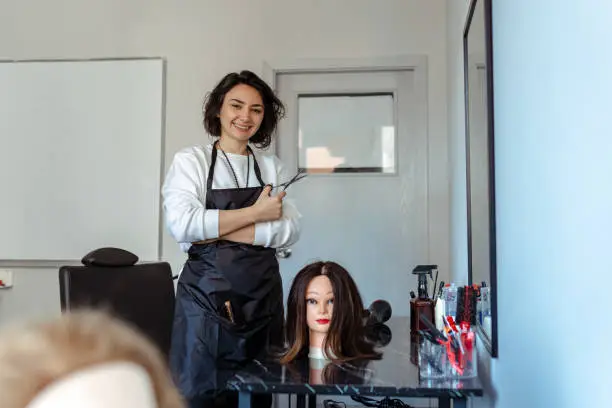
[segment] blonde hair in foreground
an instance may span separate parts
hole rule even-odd
[[[160,352],[151,342],[138,332],[122,322],[100,312],[90,311],[81,311],[64,314],[58,319],[46,322],[28,323],[6,329],[0,333],[0,405],[4,408],[24,408],[39,393],[47,386],[73,372],[99,364],[114,362],[131,362],[143,367],[151,377],[158,408],[183,408],[184,404],[172,381],[170,374]]]

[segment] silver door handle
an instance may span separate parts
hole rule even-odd
[[[282,249],[277,249],[276,254],[278,258],[287,258],[291,256],[292,250],[289,248],[280,248]]]

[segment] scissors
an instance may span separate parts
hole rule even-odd
[[[282,187],[282,191],[286,191],[287,188],[292,184],[296,182],[301,180],[307,176],[307,174],[303,172],[299,171],[297,172],[295,176],[292,177],[289,181],[279,184],[275,186],[270,185],[273,189]]]

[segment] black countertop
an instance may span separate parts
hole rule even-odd
[[[234,390],[251,392],[304,394],[352,395],[409,397],[440,397],[461,398],[484,395],[481,382],[478,378],[443,380],[419,379],[419,367],[414,362],[414,354],[411,359],[410,323],[408,318],[397,317],[389,320],[387,324],[392,334],[391,342],[378,350],[383,352],[382,359],[339,364],[330,363],[321,370],[321,360],[301,361],[284,366],[271,362],[263,362],[255,361],[247,367],[235,371],[227,376],[227,387]]]

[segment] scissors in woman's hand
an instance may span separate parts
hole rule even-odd
[[[272,189],[281,188],[282,186],[282,191],[286,191],[287,188],[292,184],[296,182],[301,180],[307,176],[307,174],[300,171],[297,171],[299,172],[288,181],[275,186],[271,185]]]

